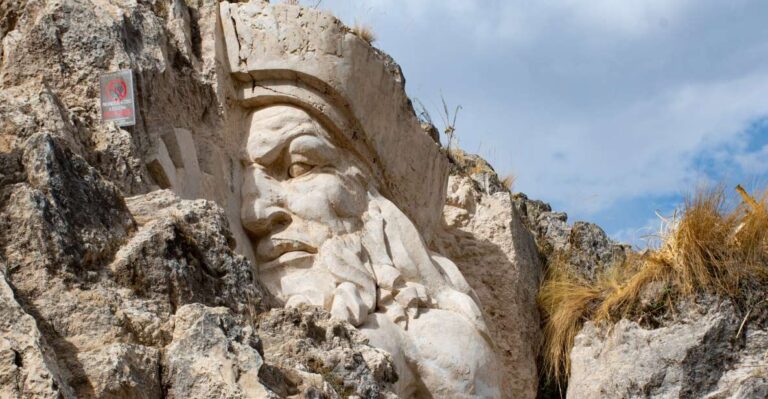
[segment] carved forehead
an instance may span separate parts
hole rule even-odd
[[[327,132],[307,112],[300,108],[287,105],[274,105],[254,111],[251,115],[249,132],[246,144],[247,154],[251,161],[270,163],[291,140],[300,135],[312,134],[320,137],[327,136]]]

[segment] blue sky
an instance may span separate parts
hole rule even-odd
[[[768,2],[739,0],[719,1],[697,0],[550,0],[533,2],[513,0],[323,0],[318,7],[332,11],[350,26],[357,21],[371,26],[379,38],[374,45],[391,54],[404,70],[409,95],[422,101],[438,121],[441,92],[450,106],[462,105],[456,127],[460,147],[487,157],[500,174],[513,173],[517,178],[514,189],[551,203],[556,209],[568,212],[570,220],[596,221],[614,238],[642,245],[644,236],[658,228],[657,212],[669,215],[685,193],[704,183],[723,182],[729,188],[739,182],[752,189],[768,182]],[[304,4],[313,5],[317,0],[304,0]]]

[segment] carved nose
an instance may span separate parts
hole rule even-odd
[[[251,205],[244,208],[242,212],[241,219],[243,223],[243,227],[252,234],[258,236],[262,236],[280,227],[290,223],[291,219],[290,215],[284,208],[265,203],[263,200],[255,200]]]

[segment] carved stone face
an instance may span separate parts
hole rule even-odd
[[[464,397],[467,392],[476,391],[479,397],[498,397],[498,372],[482,315],[469,287],[453,263],[430,252],[413,223],[394,203],[378,193],[371,175],[355,155],[334,141],[326,129],[301,108],[284,105],[275,105],[253,112],[246,141],[242,195],[241,221],[251,238],[259,268],[259,278],[275,296],[290,307],[303,303],[324,307],[335,317],[353,323],[376,346],[392,354],[399,377],[395,390],[404,397]]]
[[[333,292],[340,281],[322,263],[323,251],[330,250],[332,238],[345,236],[361,229],[363,215],[367,208],[367,197],[360,169],[354,165],[354,159],[331,142],[329,133],[303,109],[285,105],[276,105],[256,111],[252,114],[249,134],[246,142],[245,177],[241,191],[242,199],[241,219],[253,242],[261,279],[276,296],[290,306],[302,302],[330,308]]]

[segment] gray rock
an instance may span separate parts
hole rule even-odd
[[[504,365],[504,381],[502,386],[505,398],[535,398],[538,381],[536,361],[541,340],[540,320],[536,298],[543,274],[543,269],[533,236],[526,228],[513,204],[511,193],[506,190],[488,194],[471,176],[456,175],[449,177],[447,203],[444,209],[444,219],[448,228],[436,243],[440,251],[454,261],[478,297]]]
[[[165,348],[163,362],[163,373],[164,398],[224,398],[269,397],[268,390],[259,383],[259,371],[263,364],[262,356],[259,352],[261,342],[246,321],[240,320],[225,308],[212,308],[199,304],[192,304],[181,307],[174,316],[175,324],[172,343]]]
[[[47,398],[74,397],[72,389],[67,385],[57,365],[52,351],[37,327],[34,318],[26,312],[17,301],[11,288],[7,283],[5,275],[0,272],[0,397],[14,398],[25,397]]]
[[[679,318],[658,328],[648,329],[625,319],[610,327],[599,327],[589,322],[576,337],[571,356],[571,376],[568,382],[567,398],[729,398],[764,397],[768,386],[766,375],[768,368],[766,332],[759,324],[740,331],[743,318],[729,302],[711,299],[701,304],[681,304]]]
[[[270,366],[264,369],[262,377],[270,388],[282,395],[301,392],[307,397],[314,397],[312,391],[333,397],[334,392],[344,397],[356,397],[373,399],[394,397],[391,386],[398,378],[389,353],[367,346],[361,334],[351,324],[330,318],[329,313],[313,306],[288,309],[276,309],[261,316],[258,328],[259,335],[263,340],[266,359]]]
[[[594,280],[599,273],[612,265],[623,263],[631,249],[628,245],[618,243],[609,238],[605,232],[596,224],[578,221],[572,225],[568,225],[567,214],[563,212],[553,212],[550,205],[538,200],[530,200],[525,194],[517,193],[513,196],[513,202],[525,225],[533,234],[542,257],[547,260],[554,256],[561,256],[577,271],[587,279]]]
[[[15,182],[4,182],[0,206],[0,266],[0,392],[4,397],[197,398],[220,397],[279,397],[259,381],[274,381],[274,366],[266,366],[252,320],[270,304],[270,298],[254,278],[250,262],[233,251],[234,244],[224,212],[212,202],[183,200],[164,190],[124,200],[119,190],[52,134],[31,135],[20,158],[12,162],[17,167]],[[335,397],[337,380],[343,389],[367,398],[388,397],[387,388],[396,378],[388,355],[367,346],[351,327],[330,323],[328,314],[312,314],[329,332],[327,339],[296,338],[301,345],[316,354],[330,368],[327,374],[311,373],[300,361],[287,365],[293,357],[307,359],[287,350],[269,358],[285,363],[285,372],[300,376],[296,386],[315,389],[327,397]],[[285,321],[278,331],[287,336],[303,329]],[[277,326],[262,333],[275,334]]]
[[[162,387],[160,383],[160,350],[142,345],[126,344],[115,344],[78,354],[78,360],[82,365],[92,387],[94,397],[103,398],[138,399],[148,399],[162,397]]]

